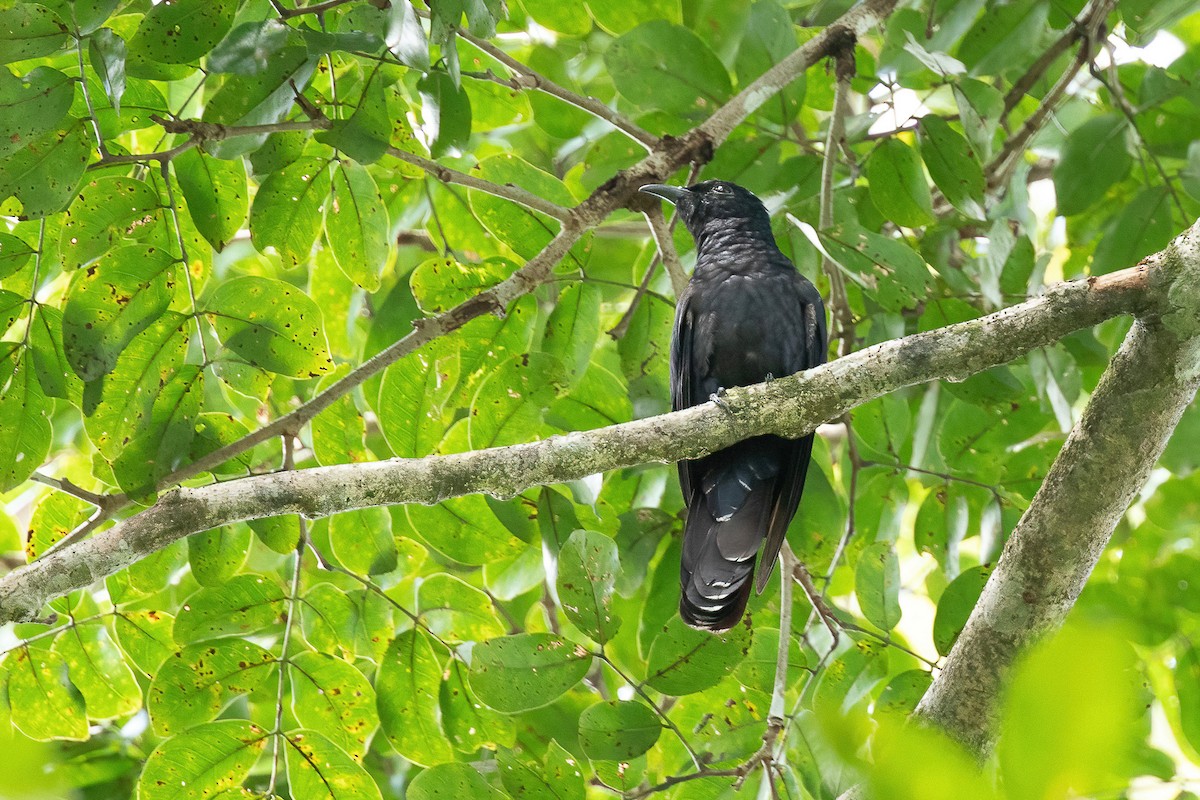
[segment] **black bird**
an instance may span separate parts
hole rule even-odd
[[[824,304],[816,288],[776,246],[766,209],[754,193],[729,182],[709,180],[684,188],[653,183],[640,190],[671,202],[698,245],[694,274],[678,301],[670,356],[672,407],[677,410],[708,401],[725,388],[748,385],[818,366],[826,359],[827,339]],[[678,463],[680,482],[688,509],[681,562],[681,618],[692,627],[713,631],[726,631],[742,618],[749,596],[756,557],[765,539],[755,587],[760,594],[770,577],[787,528],[799,504],[811,455],[813,435],[794,440],[766,434],[746,440],[708,456]]]

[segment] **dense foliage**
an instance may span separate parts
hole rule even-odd
[[[768,785],[778,797],[829,799],[863,779],[883,798],[1173,797],[1200,758],[1200,602],[1195,587],[1200,412],[1189,410],[1152,484],[1101,561],[1068,629],[1019,668],[1003,704],[1003,738],[987,777],[937,732],[902,725],[961,629],[996,558],[1129,323],[1118,319],[968,380],[905,390],[858,408],[845,425],[824,427],[790,544],[838,612],[836,640],[798,590],[755,597],[746,624],[720,637],[687,630],[676,617],[681,499],[671,466],[653,464],[501,498],[468,495],[430,506],[372,508],[308,522],[291,515],[220,527],[149,555],[102,582],[54,601],[40,622],[0,628],[0,796],[369,798],[654,796],[713,798]],[[668,410],[667,353],[675,292],[643,214],[623,208],[580,236],[505,309],[471,299],[536,259],[575,207],[656,146],[669,146],[851,6],[843,0],[434,0],[337,0],[297,9],[287,0],[0,2],[0,546],[5,571],[148,505],[167,488],[276,470],[475,450],[632,420]],[[769,201],[780,245],[831,300],[835,354],[976,317],[1037,294],[1046,283],[1119,269],[1162,247],[1200,213],[1200,15],[1182,0],[911,0],[859,39],[843,96],[831,59],[817,63],[747,116],[691,175],[738,181]],[[366,360],[411,333],[421,346],[379,371]],[[242,440],[277,419],[292,420],[251,447]],[[786,713],[782,729],[767,724],[774,693]],[[449,334],[418,323],[449,311]],[[680,229],[673,239],[686,265],[693,244]],[[845,145],[826,146],[830,126],[844,127]],[[782,624],[787,671],[776,693]],[[227,445],[222,462],[188,466]]]

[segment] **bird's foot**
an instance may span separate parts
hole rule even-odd
[[[716,404],[727,412],[731,412],[731,409],[724,399],[724,396],[727,391],[725,387],[719,386],[716,391],[710,394],[708,399]]]
[[[767,372],[764,381],[767,383],[772,383],[775,378],[772,372]]]

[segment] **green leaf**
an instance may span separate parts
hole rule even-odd
[[[601,644],[608,643],[616,634],[621,622],[612,609],[614,586],[621,570],[617,544],[611,537],[593,531],[575,530],[559,552],[557,582],[557,587],[560,604],[565,615],[591,638]]]
[[[568,786],[555,781],[543,764],[518,757],[514,752],[503,750],[497,753],[497,762],[502,783],[511,796],[525,800],[580,800],[584,797],[582,791],[572,794]],[[548,750],[546,758],[551,758]]]
[[[1143,258],[1164,248],[1176,234],[1178,229],[1172,210],[1170,190],[1164,186],[1145,188],[1119,210],[1097,244],[1089,272],[1096,275],[1135,265]]]
[[[921,155],[934,182],[943,193],[948,201],[965,214],[974,219],[984,219],[986,215],[983,206],[986,183],[980,163],[967,139],[938,116],[928,115],[921,119],[919,133]]]
[[[199,413],[195,426],[195,436],[190,452],[190,458],[195,461],[248,435],[250,430],[231,414],[216,412]],[[240,476],[252,471],[257,460],[254,448],[231,458],[223,464],[213,468],[211,472],[224,476]]]
[[[922,256],[903,242],[853,226],[839,226],[818,234],[822,244],[833,260],[849,271],[855,274],[875,301],[887,311],[900,311],[916,307],[926,300],[932,277]]]
[[[588,758],[624,761],[634,758],[649,750],[657,742],[662,730],[662,723],[652,710],[644,704],[634,701],[610,701],[597,703],[586,709],[579,717],[579,731],[580,745]]]
[[[324,731],[339,747],[355,759],[360,759],[365,755],[368,743],[379,724],[375,691],[365,676],[354,665],[326,653],[302,652],[289,659],[289,674],[292,691],[292,712],[301,726]]]
[[[510,275],[515,269],[515,265],[506,260],[497,258],[489,259],[477,264],[465,264],[450,258],[438,258],[426,260],[413,269],[410,279],[412,293],[423,312],[430,315],[443,313],[482,291],[499,283]]]
[[[50,397],[66,398],[80,383],[69,366],[62,339],[62,314],[58,309],[45,305],[37,305],[29,329],[30,352],[40,384],[45,394]]]
[[[193,575],[203,587],[218,587],[228,581],[244,564],[250,547],[252,532],[247,525],[235,524],[209,530],[188,537],[189,564]]]
[[[1110,786],[1126,784],[1133,775],[1130,766],[1135,743],[1147,734],[1139,732],[1147,709],[1137,689],[1142,680],[1131,645],[1115,631],[1070,625],[1026,655],[1007,678],[997,749],[1000,775],[1009,797],[1050,797],[1067,785],[1080,796],[1101,794]]]
[[[311,729],[287,732],[285,755],[290,792],[292,796],[315,800],[381,800],[382,796],[376,782],[356,758],[350,756],[324,734]]]
[[[438,694],[443,672],[444,659],[435,653],[426,634],[417,629],[409,629],[393,640],[380,664],[376,682],[379,716],[383,731],[395,750],[411,762],[427,767],[454,760],[453,750],[439,721]]]
[[[225,346],[243,358],[252,366],[295,377],[317,377],[333,368],[324,333],[321,311],[313,301],[300,291],[281,281],[255,276],[247,276],[223,282],[205,303],[206,313],[212,317],[218,334]]]
[[[469,755],[475,753],[481,748],[495,749],[501,746],[510,747],[515,743],[516,728],[512,717],[497,712],[481,703],[468,685],[468,668],[463,662],[453,658],[446,669],[445,677],[440,687],[440,703],[442,724],[450,741],[456,750]]]
[[[72,682],[84,697],[88,718],[100,720],[113,719],[126,716],[141,708],[141,691],[132,672],[103,624],[97,622],[70,626],[55,637],[53,648],[64,660]]]
[[[473,399],[468,417],[468,442],[472,449],[504,446],[532,441],[549,433],[543,422],[543,414],[553,400],[566,390],[565,369],[561,360],[547,353],[533,352],[514,356],[500,363],[480,386]]]
[[[979,155],[981,160],[985,160],[992,155],[994,139],[1000,120],[1003,116],[1004,100],[999,90],[988,83],[971,79],[962,79],[954,82],[953,90],[963,129],[968,140]]]
[[[472,765],[461,763],[449,763],[438,765],[417,775],[407,789],[406,797],[410,800],[448,800],[448,798],[469,798],[481,800],[501,800],[505,795],[489,785]]]
[[[234,75],[226,77],[220,88],[206,102],[202,117],[204,121],[227,125],[268,125],[282,121],[294,105],[295,91],[305,89],[316,63],[304,46],[289,46],[273,56],[262,72],[250,76]],[[219,158],[232,158],[257,149],[266,141],[268,134],[233,137],[222,141],[208,143],[205,150]]]
[[[84,408],[90,415],[85,420],[89,436],[105,458],[114,461],[130,442],[148,436],[145,420],[152,417],[155,405],[160,403],[168,385],[198,379],[195,367],[182,364],[187,353],[189,320],[181,314],[167,312],[139,336],[135,337],[118,360],[116,368],[104,379],[100,402],[94,409]]]
[[[1116,114],[1107,114],[1090,120],[1070,133],[1062,150],[1061,156],[1053,171],[1053,175],[1059,213],[1065,216],[1081,213],[1102,200],[1110,187],[1125,177],[1133,163],[1129,148],[1129,128],[1124,118]]]
[[[74,97],[74,82],[67,75],[48,67],[37,67],[21,78],[6,69],[0,70],[0,157],[4,157],[21,149],[43,134],[55,129],[68,112]]]
[[[485,192],[470,190],[468,194],[469,205],[477,218],[492,234],[524,259],[532,258],[553,239],[561,226],[559,222],[524,206]],[[575,201],[570,191],[560,180],[514,155],[506,153],[483,159],[475,169],[480,178],[498,184],[519,186],[544,199],[564,207],[572,207]]]
[[[364,445],[366,426],[363,417],[356,407],[353,395],[345,393],[319,413],[312,422],[312,436],[314,453],[319,463],[325,465],[367,462],[370,457]],[[320,381],[318,391],[324,391],[349,373],[349,365],[341,365]]]
[[[235,638],[194,644],[169,656],[154,676],[146,694],[147,706],[156,734],[170,736],[211,720],[226,706],[239,696],[253,691],[273,674],[277,659],[270,651],[248,641]]]
[[[0,10],[0,65],[52,54],[65,47],[70,29],[57,14],[45,6],[33,3],[19,3]]]
[[[1200,653],[1194,645],[1189,643],[1180,646],[1181,651],[1177,656],[1173,676],[1173,681],[1179,704],[1179,725],[1185,739],[1192,748],[1200,751]]]
[[[404,508],[414,533],[428,546],[449,558],[466,565],[480,565],[515,555],[522,547],[522,542],[511,534],[496,518],[483,498],[477,494],[447,500],[433,506],[409,505]]]
[[[83,122],[68,116],[54,129],[44,133],[0,162],[0,201],[12,195],[23,204],[22,217],[31,219],[45,217],[60,211],[67,206],[75,195],[90,159],[93,145]]]
[[[385,36],[385,43],[403,64],[422,72],[428,72],[430,67],[429,46],[422,23],[411,3],[406,0],[390,3],[388,18],[388,25]]]
[[[188,212],[197,229],[216,251],[221,251],[245,224],[248,206],[246,173],[241,159],[222,161],[203,154],[199,149],[192,148],[174,159],[175,173],[186,202]]]
[[[890,542],[876,542],[871,544],[860,554],[855,574],[855,594],[864,615],[870,622],[885,631],[890,631],[898,624],[902,613],[899,603],[900,575],[899,561],[893,546]]]
[[[396,569],[398,553],[391,526],[391,518],[386,509],[378,507],[364,509],[336,514],[329,520],[329,535],[333,553],[342,566],[360,575],[381,574]]]
[[[159,375],[162,388],[152,396],[153,402],[148,418],[139,416],[125,422],[138,432],[123,448],[112,462],[113,473],[121,487],[132,497],[139,497],[152,491],[157,481],[178,468],[188,459],[204,392],[203,374],[198,366],[184,364],[169,382]]]
[[[547,322],[541,349],[558,357],[566,367],[568,383],[572,388],[579,384],[587,369],[600,332],[600,318],[601,290],[595,284],[580,282],[565,289],[559,296],[558,301]]]
[[[17,237],[7,233],[0,233],[0,280],[9,277],[19,272],[30,260],[35,251],[25,242]]]
[[[194,61],[206,54],[230,31],[239,3],[235,0],[172,0],[172,2],[153,5],[144,17],[130,44],[131,48],[139,50],[153,60],[168,64],[180,64]]]
[[[114,622],[115,637],[122,651],[143,674],[152,676],[174,651],[172,631],[174,617],[169,613],[151,610],[123,610],[115,613]]]
[[[66,269],[74,269],[88,264],[108,251],[125,237],[142,238],[150,234],[160,210],[160,199],[157,191],[150,183],[122,176],[102,176],[88,179],[67,211],[59,240],[59,248]]]
[[[933,677],[931,673],[922,669],[915,669],[900,673],[892,678],[880,694],[874,705],[876,714],[893,714],[906,720],[911,714],[932,683]]]
[[[376,79],[369,82],[357,107],[349,119],[332,120],[330,130],[317,132],[313,138],[334,147],[361,164],[375,163],[386,153],[391,143],[393,122],[388,115],[388,105],[384,90],[383,81]],[[395,2],[391,8],[407,7],[411,14],[412,8],[408,3]]]
[[[247,76],[254,76],[266,72],[274,59],[285,47],[298,43],[295,31],[278,19],[269,18],[260,22],[249,22],[235,26],[211,51],[206,61],[206,67],[210,72],[223,73],[234,73]]]
[[[482,591],[447,573],[439,573],[430,576],[422,582],[418,591],[418,613],[431,633],[448,642],[479,641],[501,636],[506,632],[506,627],[501,621],[492,600]]]
[[[888,138],[877,147],[867,162],[866,171],[872,201],[883,215],[899,225],[907,227],[918,227],[930,224],[934,221],[930,192],[923,173],[920,159],[914,150],[896,138]]]
[[[63,340],[64,350],[74,372],[85,381],[92,381],[110,373],[133,338],[150,326],[167,310],[175,296],[177,257],[159,246],[128,245],[102,256],[98,263],[77,275],[68,292],[63,318]]]
[[[207,723],[179,736],[163,741],[150,755],[138,781],[137,794],[139,800],[206,800],[240,787],[265,747],[270,735],[251,721],[230,719]]]
[[[734,668],[733,675],[741,685],[769,694],[773,691],[779,648],[779,629],[760,627],[756,625],[753,630],[751,646],[747,656]],[[793,686],[802,680],[802,671],[807,665],[807,660],[800,648],[798,640],[794,637],[789,641],[788,652],[788,663],[787,686]]]
[[[0,336],[6,331],[25,313],[26,306],[31,305],[25,297],[14,292],[0,290]]]
[[[387,367],[381,384],[376,411],[384,437],[395,456],[403,458],[420,458],[433,452],[444,435],[449,422],[446,403],[458,385],[461,364],[458,350],[436,344],[422,348]]]
[[[972,612],[992,571],[991,565],[972,567],[958,575],[946,588],[938,601],[932,632],[934,642],[939,655],[948,655]]]
[[[27,647],[21,647],[10,652],[3,662],[8,672],[7,697],[13,725],[26,736],[34,740],[45,741],[56,739],[82,741],[88,739],[88,726],[82,697],[69,689],[66,683],[67,665],[62,656],[52,650]]]
[[[27,560],[31,562],[42,556],[51,547],[88,518],[91,509],[90,505],[66,493],[52,492],[42,497],[38,503],[29,524],[30,532],[25,543],[25,552]]]
[[[612,42],[604,53],[604,60],[618,92],[637,107],[646,110],[656,109],[686,118],[704,118],[728,98],[732,90],[728,73],[716,54],[691,30],[661,19],[655,19],[642,24]]]
[[[177,642],[186,643],[226,636],[242,636],[260,631],[278,620],[285,598],[284,590],[278,583],[258,574],[243,574],[235,576],[219,586],[202,588],[188,597],[175,620],[174,635]]]
[[[390,231],[387,211],[374,180],[364,166],[344,160],[333,173],[331,201],[326,205],[325,224],[326,236],[334,259],[343,272],[358,285],[370,292],[378,291],[380,284],[380,276],[388,260]]]
[[[795,27],[785,8],[775,0],[757,0],[750,7],[746,20],[746,30],[737,51],[735,66],[739,85],[744,86],[753,81],[792,53],[797,47]],[[758,113],[777,124],[786,125],[794,119],[804,101],[807,79],[802,74],[798,79],[789,83],[763,105]]]
[[[109,102],[116,113],[120,114],[120,102],[126,87],[125,63],[127,50],[125,41],[110,29],[103,28],[94,32],[89,38],[89,57],[92,65],[99,76]]]
[[[309,261],[312,249],[321,229],[323,207],[330,189],[329,160],[313,157],[303,157],[267,178],[258,189],[250,213],[249,227],[253,244],[262,253],[273,247],[288,265],[295,266]]]
[[[972,75],[986,75],[1018,69],[1032,60],[1046,31],[1048,5],[1038,2],[1016,2],[990,8],[987,13],[980,15],[974,26],[963,36],[956,55],[969,69]]]
[[[680,696],[701,691],[715,685],[749,653],[751,635],[748,623],[740,624],[729,631],[717,635],[687,627],[677,615],[673,615],[653,639],[648,658],[646,684],[665,694]]]
[[[52,435],[50,419],[51,403],[45,395],[32,366],[23,360],[9,359],[0,360],[0,429],[9,433],[0,438],[0,492],[5,492],[24,482],[44,461],[49,451]]]
[[[375,635],[378,630],[393,630],[393,608],[387,601],[374,592],[361,591],[346,593],[329,583],[321,583],[313,587],[304,597],[300,610],[305,639],[325,652],[335,652],[339,647],[346,653],[377,659],[388,644]]]
[[[268,547],[278,553],[285,554],[294,552],[299,542],[299,517],[295,515],[283,515],[253,520],[249,520],[248,524],[260,541]]]
[[[468,141],[471,131],[471,104],[466,92],[445,72],[429,72],[418,81],[417,88],[422,102],[421,111],[422,117],[428,127],[437,132],[429,148],[434,159],[446,155],[450,150],[463,147]]]
[[[584,678],[591,666],[591,655],[582,648],[560,637],[546,633],[523,633],[482,642],[473,648],[470,676],[471,687],[482,702],[501,712],[513,713],[541,707],[552,702]]]

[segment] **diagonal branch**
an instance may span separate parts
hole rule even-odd
[[[1010,669],[1031,644],[1061,626],[1131,502],[1143,488],[1178,421],[1200,387],[1200,308],[1175,306],[1187,286],[1195,286],[1200,276],[1200,223],[1161,253],[1146,260],[1156,269],[1175,273],[1159,316],[1138,319],[1110,363],[1039,490],[1013,532],[964,629],[914,715],[942,729],[981,760],[989,756],[997,734],[997,702]],[[841,800],[858,800],[866,795],[860,786],[843,793]]]
[[[898,0],[865,0],[743,90],[710,117],[708,121],[680,138],[665,137],[642,161],[622,171],[595,190],[586,200],[569,212],[558,235],[545,249],[505,282],[465,301],[436,318],[414,322],[414,331],[354,369],[349,375],[306,403],[260,429],[162,478],[155,484],[158,491],[206,471],[275,436],[296,431],[325,408],[392,363],[428,341],[456,329],[480,315],[502,311],[510,302],[532,291],[551,276],[554,265],[587,230],[597,226],[615,210],[625,205],[642,184],[664,180],[681,167],[709,159],[713,147],[772,95],[805,72],[807,68],[846,45],[847,37],[885,19]],[[109,505],[101,522],[130,504],[124,500]],[[74,543],[96,525],[75,530],[63,541]],[[201,143],[194,127],[191,136],[180,148]],[[136,156],[138,161],[166,158],[166,153]],[[279,123],[320,127],[322,117],[307,122]],[[207,135],[219,136],[221,132],[206,129]],[[167,120],[175,125],[188,123]]]
[[[525,444],[451,455],[325,467],[255,476],[166,493],[154,506],[88,539],[57,550],[0,579],[0,623],[33,618],[47,600],[86,586],[187,535],[238,521],[296,512],[311,519],[368,506],[408,503],[431,503],[475,492],[509,497],[529,487],[577,479],[593,473],[650,462],[666,462],[700,457],[749,437],[771,432],[795,438],[857,406],[903,387],[938,379],[960,380],[1054,342],[1069,333],[1117,315],[1165,308],[1179,264],[1165,260],[1161,269],[1140,266],[1099,278],[1060,284],[1041,297],[985,317],[877,345],[799,375],[728,392],[720,404],[712,402],[673,413]],[[1192,242],[1200,241],[1200,226],[1187,234]]]

